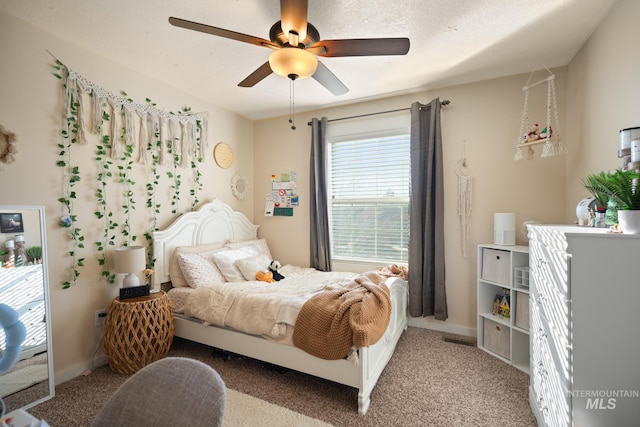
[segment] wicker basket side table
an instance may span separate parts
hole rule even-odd
[[[122,300],[114,299],[109,308],[104,326],[104,349],[110,368],[118,374],[133,374],[148,364],[165,357],[168,353],[173,339],[175,327],[171,305],[166,293],[161,291],[147,296]]]

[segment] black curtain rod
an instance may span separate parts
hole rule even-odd
[[[339,121],[370,116],[390,113],[403,111],[410,110],[410,108],[403,108],[399,109],[391,110],[386,111],[371,113],[353,116],[351,116],[327,120],[327,122]],[[444,100],[440,102],[441,107],[442,106],[450,105],[451,101],[449,100]],[[308,125],[311,126],[312,122],[308,122]]]

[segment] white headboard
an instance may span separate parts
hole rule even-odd
[[[199,210],[183,214],[164,230],[153,232],[153,249],[155,262],[153,280],[153,288],[158,289],[161,284],[170,281],[169,269],[171,264],[171,257],[175,248],[179,246],[192,246],[232,240],[245,240],[257,238],[258,225],[252,224],[244,214],[233,210],[230,206],[217,199],[213,199],[210,203],[204,204]]]

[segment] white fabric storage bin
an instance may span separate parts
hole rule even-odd
[[[506,250],[493,249],[489,248],[482,248],[482,268],[481,279],[507,285],[510,285],[510,252]]]
[[[510,328],[486,318],[484,320],[483,334],[484,340],[484,347],[492,352],[509,360],[510,360]]]
[[[529,331],[529,295],[521,292],[516,292],[515,322],[515,326]]]

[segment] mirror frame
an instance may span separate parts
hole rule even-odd
[[[239,173],[235,173],[232,178],[230,185],[233,195],[239,200],[245,200],[250,188],[246,178]]]
[[[27,211],[37,211],[39,219],[40,236],[42,251],[42,276],[45,311],[45,320],[47,363],[48,385],[48,394],[19,408],[7,408],[7,413],[19,409],[27,409],[39,404],[52,398],[55,396],[55,379],[54,375],[52,335],[51,330],[51,312],[48,267],[48,263],[45,212],[44,206],[8,205],[0,205],[0,211],[22,212]]]

